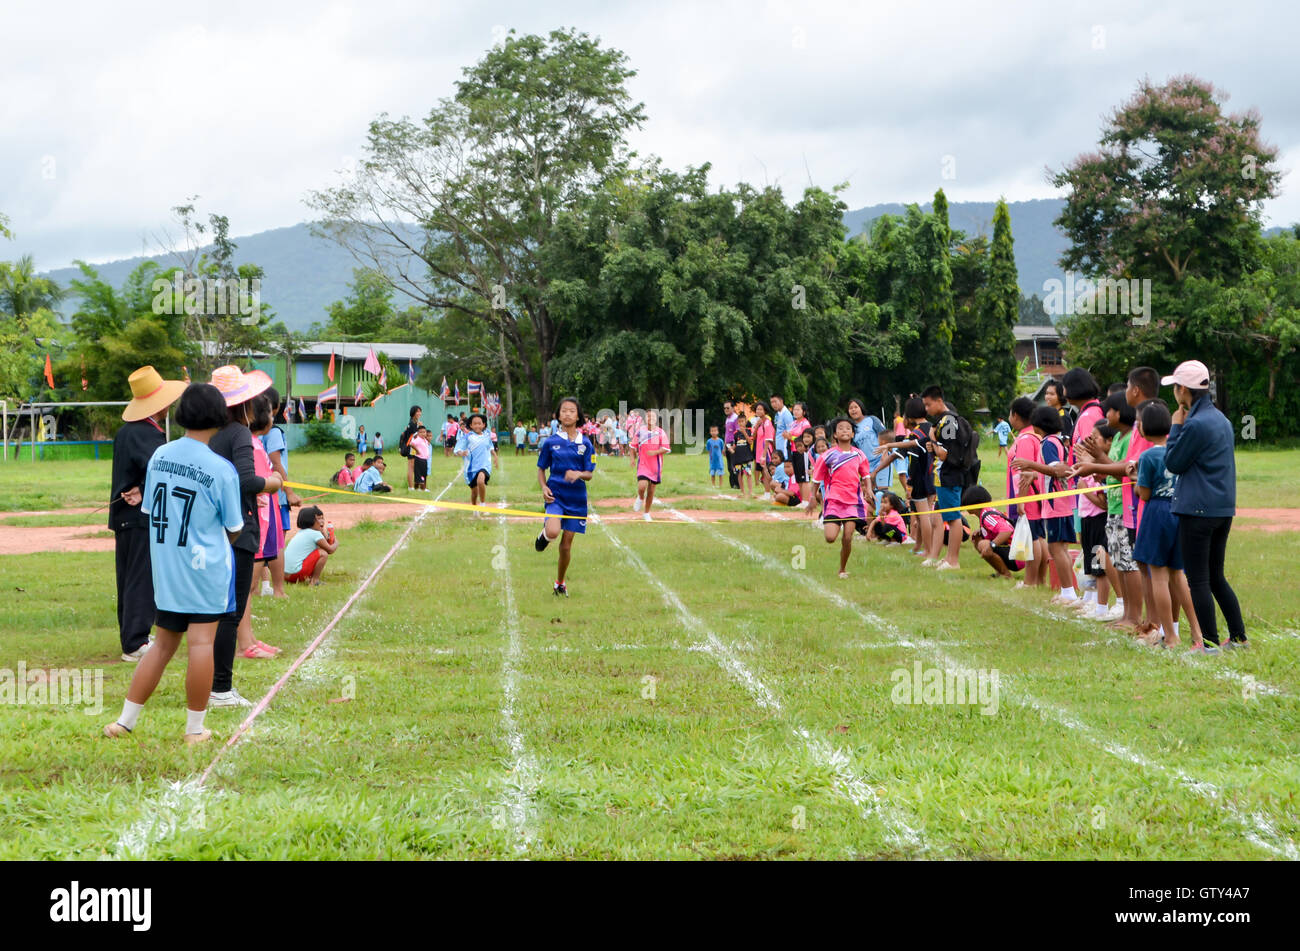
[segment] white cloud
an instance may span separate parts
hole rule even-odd
[[[368,122],[380,112],[419,115],[452,90],[461,68],[477,60],[502,26],[530,33],[574,25],[627,52],[637,73],[630,86],[650,117],[632,144],[677,168],[712,161],[714,183],[777,182],[793,197],[812,179],[825,187],[847,180],[849,206],[926,199],[942,184],[953,200],[1048,197],[1043,171],[1093,147],[1103,117],[1131,93],[1139,79],[1192,71],[1228,91],[1232,109],[1260,108],[1266,140],[1284,145],[1280,165],[1293,167],[1300,152],[1300,112],[1288,70],[1300,15],[1294,8],[1237,3],[1083,4],[937,2],[885,4],[798,2],[695,4],[514,3],[468,6],[419,2],[318,3],[237,1],[210,5],[206,15],[160,1],[102,5],[9,0],[5,11],[7,35],[56,39],[9,45],[0,64],[0,208],[11,218],[20,240],[1,253],[36,252],[40,267],[137,253],[176,203],[199,193],[203,207],[227,214],[237,235],[306,219],[302,198],[360,150]],[[1300,199],[1290,177],[1267,210],[1272,224],[1300,220]],[[955,157],[957,179],[941,179],[941,159]]]

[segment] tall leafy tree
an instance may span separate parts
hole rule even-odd
[[[988,285],[981,299],[979,345],[982,390],[988,405],[995,414],[1005,409],[1016,395],[1017,375],[1014,328],[1018,318],[1020,296],[1010,214],[1004,199],[999,199],[994,212],[992,242],[989,259]]]
[[[464,313],[502,335],[539,408],[551,405],[551,362],[561,347],[561,330],[551,311],[550,276],[542,261],[556,234],[557,222],[626,165],[625,135],[644,120],[643,106],[632,101],[625,84],[634,74],[623,55],[574,30],[556,30],[544,36],[511,34],[464,73],[453,98],[441,100],[421,122],[382,116],[371,123],[365,160],[349,183],[310,195],[308,203],[323,215],[318,230],[349,248],[360,261],[391,278],[394,286],[426,308]],[[423,263],[425,273],[414,273],[402,260],[412,253]]]
[[[64,294],[54,282],[36,273],[32,257],[24,256],[16,262],[0,262],[0,397],[12,400],[28,400],[47,388],[42,378],[44,355],[53,350],[57,357],[59,340],[63,336],[54,308]]]

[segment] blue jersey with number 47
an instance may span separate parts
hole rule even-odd
[[[242,531],[244,524],[237,473],[233,465],[196,439],[185,437],[157,448],[148,465],[140,510],[149,516],[150,548],[155,604],[159,610],[185,614],[223,614],[235,610],[234,574],[231,545],[226,531]]]

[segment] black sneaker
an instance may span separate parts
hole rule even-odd
[[[565,584],[558,582],[554,582],[553,593],[556,596],[562,596],[567,597],[568,593]]]
[[[542,531],[535,540],[534,545],[536,551],[541,552],[545,550],[549,544],[550,540],[544,531]]]

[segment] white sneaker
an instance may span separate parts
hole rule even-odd
[[[645,513],[643,516],[643,520],[647,522],[653,521],[650,513]]]
[[[1118,605],[1112,605],[1104,615],[1098,615],[1106,620],[1118,620],[1123,618],[1125,613],[1124,608]]]
[[[252,703],[232,688],[229,692],[211,692],[208,704],[209,709],[225,707],[251,707]]]
[[[126,663],[137,663],[144,655],[148,651],[149,647],[152,643],[152,639],[134,651],[127,653],[124,652],[121,656],[121,660]]]
[[[633,512],[641,512],[643,505],[643,499],[639,496],[634,499],[633,505]]]
[[[921,563],[923,567],[933,567],[935,564],[940,562],[940,560],[928,557]]]
[[[761,496],[761,500],[765,501],[769,501],[773,498],[770,492],[766,492]]]
[[[261,585],[260,592],[260,596],[273,596],[274,592],[271,582],[264,580]]]

